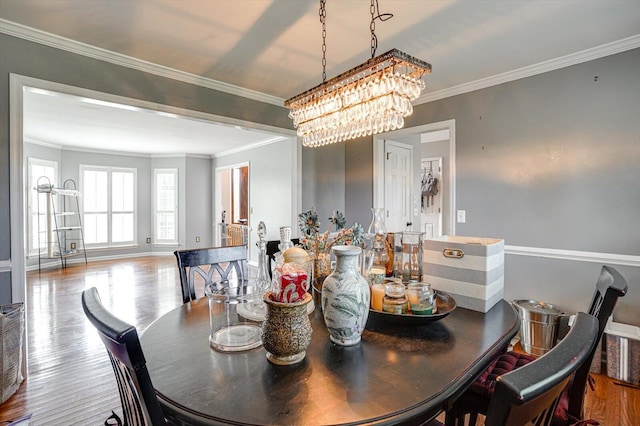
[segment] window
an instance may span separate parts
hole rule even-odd
[[[37,192],[34,188],[39,184],[50,184],[57,186],[58,163],[54,161],[43,160],[34,158],[28,158],[28,186],[29,194],[27,198],[29,215],[28,220],[29,240],[29,255],[38,255],[38,248],[42,250],[46,249],[46,245],[47,239],[45,234],[47,217],[46,218],[47,201],[46,194]]]
[[[87,248],[94,247],[109,247],[136,244],[136,181],[137,176],[136,169],[80,165],[83,208],[84,237]]]
[[[177,222],[178,214],[178,193],[177,189],[178,173],[178,169],[154,169],[154,192],[155,196],[154,207],[154,243],[159,244],[178,244]]]

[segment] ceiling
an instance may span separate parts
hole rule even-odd
[[[0,0],[0,27],[14,23],[172,69],[267,96],[269,102],[277,104],[321,82],[321,31],[317,0],[55,0]],[[552,69],[562,63],[562,58],[574,57],[581,52],[585,60],[590,59],[588,52],[615,43],[619,51],[640,46],[640,0],[477,1],[379,0],[380,13],[393,13],[394,17],[386,22],[376,21],[377,54],[396,48],[432,64],[433,73],[425,77],[427,95],[472,87],[475,82],[488,82],[501,76],[536,67]],[[327,0],[327,78],[332,77],[370,58],[369,2],[365,0]],[[52,99],[42,100],[40,111],[62,110]],[[177,119],[147,114],[141,122],[152,120],[168,121],[173,129]],[[203,121],[191,120],[180,125],[195,127],[195,134],[202,135]],[[87,106],[76,106],[77,110],[56,119],[89,113]],[[213,133],[238,131],[233,126],[211,132],[211,146],[217,145]],[[202,150],[196,143],[192,153],[214,154],[221,149]],[[246,143],[260,142],[274,137],[267,132]],[[65,99],[65,107],[74,108],[72,100]],[[118,121],[115,108],[109,108]],[[224,138],[239,136],[233,132]],[[112,128],[113,123],[102,126]]]

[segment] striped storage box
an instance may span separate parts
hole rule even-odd
[[[423,280],[432,284],[433,288],[444,291],[452,295],[460,307],[482,312],[486,312],[503,298],[504,284],[504,240],[487,238],[456,236],[445,236],[426,240],[423,244],[424,251]]]

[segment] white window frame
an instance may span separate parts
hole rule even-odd
[[[34,233],[39,231],[33,227],[38,225],[33,223],[34,216],[38,214],[38,205],[33,205],[33,201],[32,192],[37,185],[37,181],[40,176],[33,176],[33,165],[37,165],[45,167],[53,167],[54,169],[55,180],[50,182],[55,186],[59,180],[59,170],[57,161],[47,160],[32,157],[28,157],[28,177],[27,192],[28,212],[27,216],[28,226],[28,256],[37,256],[41,253],[46,252],[46,247],[38,249],[33,246]],[[41,213],[46,213],[46,204],[39,207],[45,210]]]
[[[85,194],[84,181],[84,171],[106,171],[108,175],[107,180],[107,243],[101,243],[85,244],[86,250],[96,249],[130,247],[138,245],[137,218],[138,209],[137,206],[137,168],[114,167],[90,165],[80,164],[79,170],[81,194]],[[112,209],[112,172],[133,173],[133,212],[129,212],[133,214],[133,240],[121,242],[112,242],[112,217],[114,213]],[[84,197],[82,197],[81,209],[82,213],[83,224],[86,223],[84,213]],[[120,211],[115,214],[125,213]]]
[[[178,168],[154,168],[154,172],[153,185],[154,189],[153,208],[153,243],[156,245],[178,245],[179,239],[178,203],[179,189],[178,184],[179,186],[178,178],[179,180]],[[175,176],[174,207],[172,211],[158,211],[158,185],[157,178],[159,174],[172,174]],[[175,220],[175,226],[174,239],[158,239],[158,224],[157,219],[160,212],[173,212]]]

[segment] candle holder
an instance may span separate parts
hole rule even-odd
[[[306,349],[311,342],[312,330],[310,321],[307,312],[307,305],[312,301],[312,296],[307,293],[303,299],[293,303],[284,303],[273,300],[271,292],[266,292],[263,299],[267,307],[266,318],[262,325],[262,339],[263,345],[267,352],[266,356],[269,362],[278,365],[292,365],[300,362],[306,357]]]

